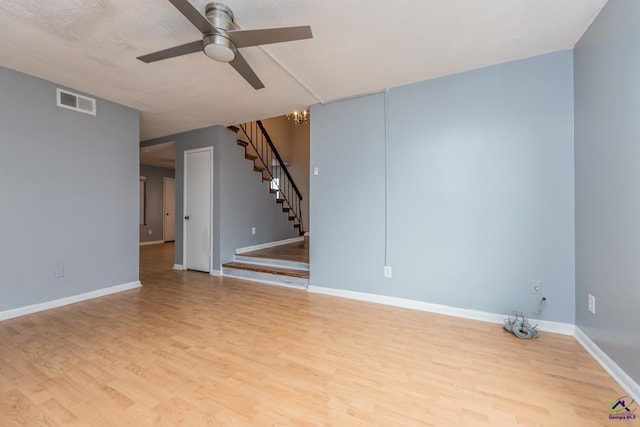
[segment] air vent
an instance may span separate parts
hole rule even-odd
[[[96,116],[96,100],[58,88],[57,91],[57,105],[61,107]]]

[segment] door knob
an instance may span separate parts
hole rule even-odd
[[[190,218],[188,215],[184,217],[185,220],[189,220]]]
[[[164,214],[168,216],[170,214],[168,212]]]

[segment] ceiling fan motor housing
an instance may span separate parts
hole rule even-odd
[[[233,23],[234,15],[230,8],[222,3],[213,2],[206,5],[206,18],[211,22],[218,32],[217,34],[206,34],[203,39],[204,53],[209,57],[220,62],[230,62],[235,58],[236,48],[227,31],[233,28]]]

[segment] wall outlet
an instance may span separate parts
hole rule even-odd
[[[589,292],[588,297],[588,311],[592,313],[593,314],[595,314],[595,297],[591,294]]]
[[[254,235],[256,234],[256,227],[252,227],[251,230],[251,234]]]
[[[150,235],[152,235],[152,231],[150,228],[148,231],[149,236]]]
[[[387,265],[385,265],[384,268],[384,273],[383,273],[385,278],[391,278],[392,276],[392,267]]]
[[[531,284],[531,293],[534,294],[542,294],[542,290],[541,283],[540,281],[532,281]]]
[[[55,278],[60,278],[64,277],[64,266],[59,266],[55,267],[55,273],[54,271]]]

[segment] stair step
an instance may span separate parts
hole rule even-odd
[[[241,140],[238,139],[237,142],[237,144],[246,148],[249,145],[248,142]]]
[[[233,126],[227,126],[227,129],[235,133],[237,133],[240,129],[239,127],[235,126],[231,125]]]
[[[266,169],[262,166],[254,163],[253,170],[257,172],[264,172],[265,170]],[[264,176],[263,177],[264,179]]]
[[[257,265],[264,268],[269,269],[272,267],[303,271],[309,272],[309,263],[307,262],[296,261],[284,259],[280,259],[239,254],[234,254],[234,261],[239,263]]]
[[[249,153],[245,153],[244,157],[248,160],[257,160],[258,158],[258,156],[254,154]]]
[[[285,212],[285,213],[290,211],[291,209],[289,207],[283,206],[282,211]]]
[[[273,188],[270,188],[269,191],[271,194],[275,194],[279,191]]]
[[[286,200],[282,198],[278,198],[280,199],[276,199],[276,203],[280,204],[284,202]]]
[[[278,267],[238,262],[224,263],[222,267],[224,276],[239,278],[245,280],[250,280],[300,289],[306,289],[309,283],[309,271]]]
[[[265,176],[263,173],[262,177],[262,181],[265,182],[270,182],[271,180],[272,179],[268,176]],[[277,193],[277,190],[273,190],[276,191]]]
[[[223,264],[223,267],[236,269],[275,274],[292,277],[309,278],[309,272],[304,270],[294,269],[279,267],[258,264],[244,263],[235,261],[233,262]]]

